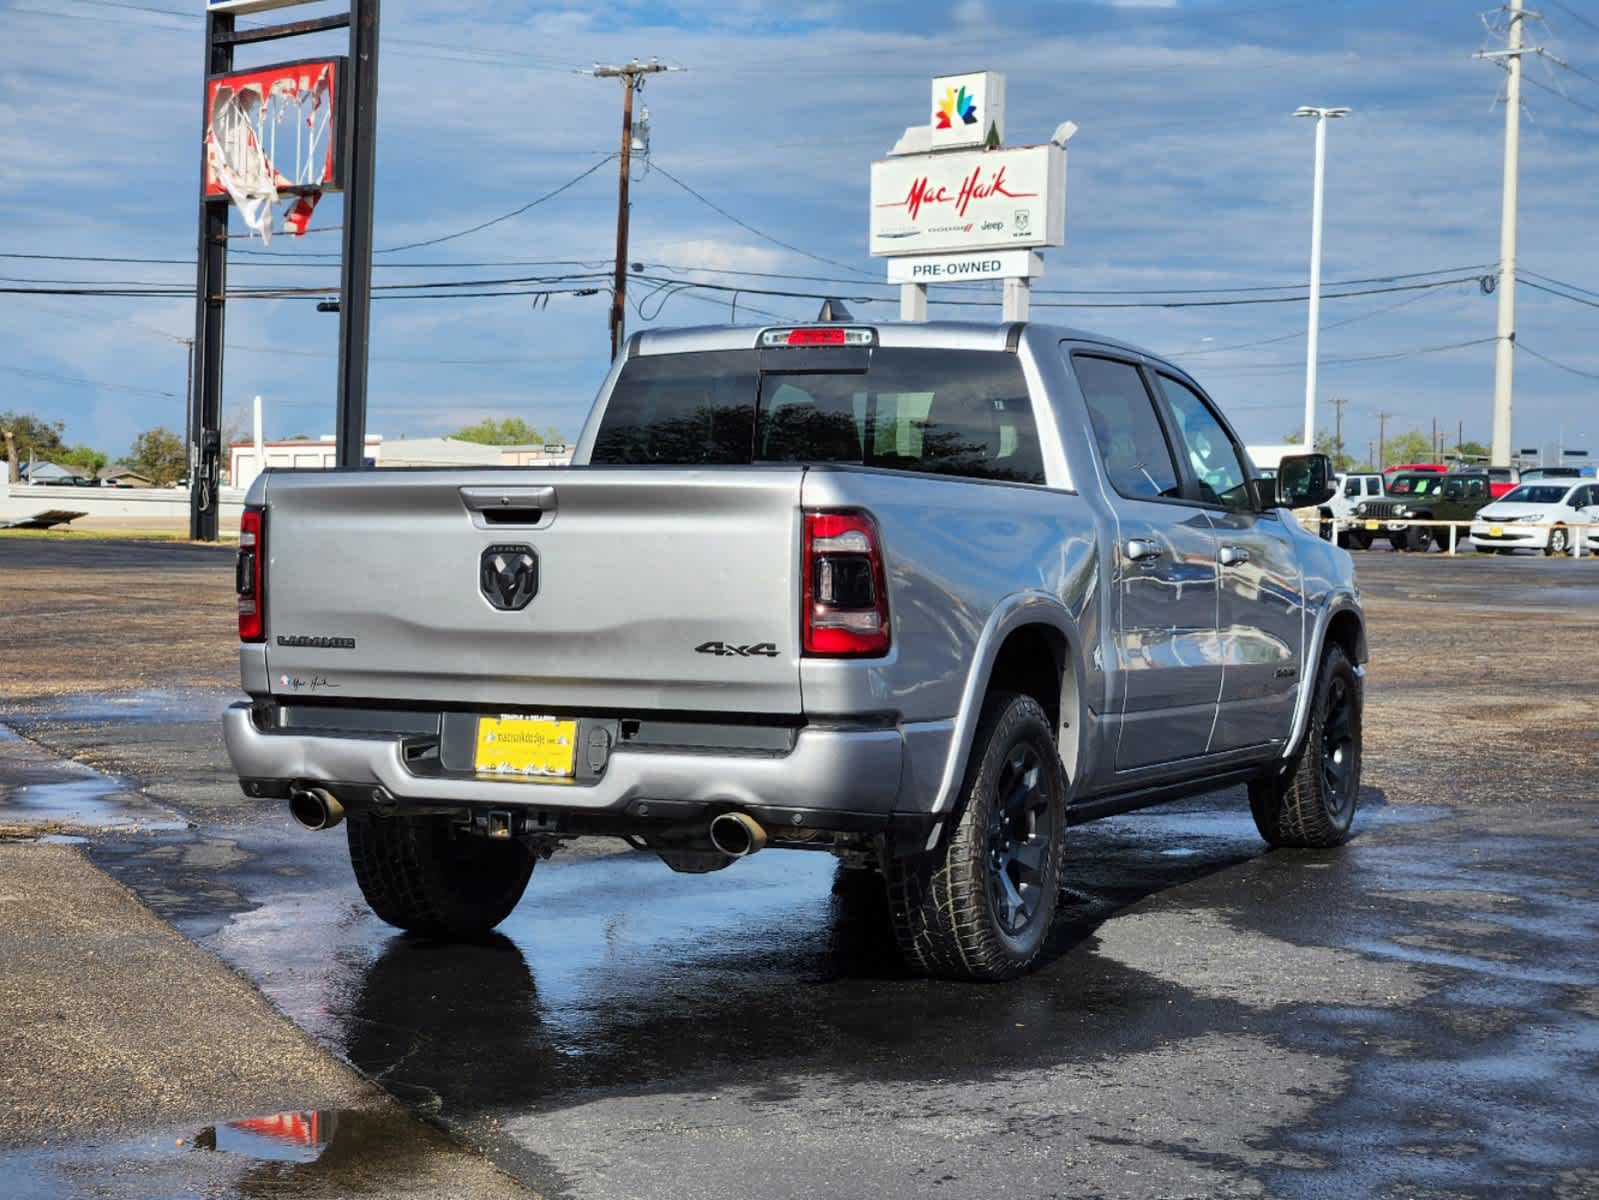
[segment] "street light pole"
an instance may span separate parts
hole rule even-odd
[[[1302,106],[1293,114],[1298,117],[1314,117],[1316,122],[1308,328],[1304,427],[1303,444],[1307,453],[1314,451],[1315,435],[1314,431],[1318,356],[1320,294],[1326,120],[1344,117],[1351,110],[1346,107],[1318,107]]]

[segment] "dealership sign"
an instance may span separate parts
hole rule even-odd
[[[1002,145],[1004,132],[1005,75],[993,72],[972,73],[935,77],[932,81],[929,149],[940,150]]]
[[[897,257],[889,259],[887,265],[888,282],[892,284],[928,284],[1012,278],[1033,278],[1043,275],[1043,260],[1040,253],[1029,250],[1003,250],[972,253]]]
[[[869,251],[874,256],[929,255],[983,250],[1028,249],[1064,245],[1065,153],[1061,146],[1049,144],[1014,149],[907,156],[874,162],[871,169]]]

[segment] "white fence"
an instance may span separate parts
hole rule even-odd
[[[189,513],[189,492],[185,489],[84,487],[48,485],[0,484],[0,522],[24,519],[51,509],[81,512],[90,517],[113,517],[133,522],[141,517],[162,525],[174,519],[186,520]],[[242,509],[243,490],[224,488],[220,494],[221,518],[224,523],[237,523]]]
[[[1407,519],[1327,518],[1300,516],[1302,527],[1335,542],[1340,531],[1357,530],[1372,536],[1386,538],[1390,536],[1389,525],[1398,525],[1407,529],[1419,526],[1434,529],[1433,540],[1451,556],[1469,536],[1469,529],[1478,522],[1473,520],[1451,521],[1424,519],[1411,520]],[[1599,547],[1585,545],[1599,525],[1567,522],[1550,522],[1540,523],[1517,521],[1502,523],[1502,527],[1519,530],[1563,528],[1568,532],[1568,553],[1574,557],[1582,557],[1586,550],[1599,553]],[[1473,546],[1486,545],[1498,549],[1533,549],[1543,552],[1543,547],[1495,538]]]

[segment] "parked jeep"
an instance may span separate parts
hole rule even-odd
[[[1383,530],[1395,549],[1425,551],[1436,542],[1442,550],[1449,546],[1449,530],[1445,527],[1411,524],[1415,521],[1470,521],[1491,499],[1488,475],[1481,473],[1448,473],[1415,472],[1396,475],[1388,480],[1386,498],[1362,502],[1356,508],[1356,515],[1363,523],[1361,530],[1367,536]],[[1456,532],[1457,542],[1465,539],[1466,530]]]

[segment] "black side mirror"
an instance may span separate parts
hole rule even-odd
[[[1277,477],[1276,501],[1279,506],[1291,509],[1319,506],[1331,498],[1335,491],[1331,461],[1326,454],[1307,454],[1285,457],[1279,462]]]

